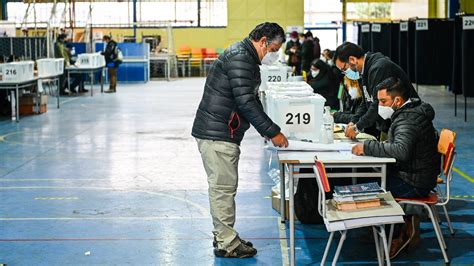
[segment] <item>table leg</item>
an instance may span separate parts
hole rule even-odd
[[[294,183],[293,174],[294,166],[291,164],[289,164],[289,208],[290,230],[290,265],[295,265],[295,237],[294,218]]]
[[[191,62],[192,61],[188,60],[188,77],[191,77]]]
[[[14,107],[13,102],[16,98],[14,94],[15,94],[15,92],[12,88],[11,90],[9,90],[10,95],[11,107],[11,120],[14,121],[16,120],[16,102],[15,105]]]
[[[386,163],[385,165],[384,163],[381,167],[381,187],[385,189],[386,189],[387,169]]]
[[[171,63],[169,59],[167,59],[165,63],[166,65],[166,69],[167,81],[170,81],[170,67],[171,69],[170,65]]]
[[[284,223],[286,220],[286,207],[285,184],[285,165],[283,164],[279,164],[280,168],[280,209],[281,223]]]
[[[104,68],[102,68],[100,72],[101,73],[101,77],[100,81],[101,85],[101,93],[103,93],[104,83],[104,76],[105,76],[104,72]]]
[[[71,95],[70,80],[70,71],[68,71],[67,74],[67,79],[68,89],[69,93],[67,94]]]
[[[19,92],[18,83],[16,86],[16,96],[15,94],[16,100],[16,121],[18,124],[19,120]]]
[[[56,86],[57,84],[56,88],[57,86],[56,93],[57,103],[57,107],[59,110],[60,106],[60,83],[59,79],[60,78],[56,79]]]
[[[91,98],[93,95],[93,90],[94,76],[94,72],[92,71],[90,72],[91,78],[91,90],[90,88],[91,92]]]

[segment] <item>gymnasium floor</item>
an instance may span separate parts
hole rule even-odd
[[[154,81],[147,84],[119,85],[117,94],[99,94],[97,87],[94,96],[68,97],[61,98],[61,109],[57,109],[51,98],[47,114],[22,117],[19,123],[11,122],[6,116],[0,119],[0,264],[17,265],[223,265],[231,264],[276,265],[286,264],[288,259],[287,241],[289,232],[279,221],[278,215],[271,207],[270,191],[273,183],[267,174],[270,154],[263,149],[263,141],[257,132],[251,128],[242,144],[239,187],[237,199],[237,228],[242,238],[252,241],[259,251],[255,258],[238,260],[215,258],[212,251],[212,228],[207,198],[207,182],[195,141],[190,134],[194,115],[202,93],[205,78],[193,78],[168,82]],[[474,104],[470,103],[468,122],[463,122],[464,108],[458,109],[458,117],[454,117],[454,98],[440,87],[420,87],[420,96],[435,107],[437,128],[449,127],[458,133],[457,148],[458,154],[453,182],[453,199],[448,208],[456,230],[455,236],[450,236],[444,222],[442,227],[447,243],[452,265],[465,265],[474,263],[473,239],[474,229],[474,139]],[[323,225],[296,225],[297,264],[318,266],[328,235]],[[406,252],[391,263],[400,265],[443,265],[442,256],[430,223],[422,223],[422,243],[417,250]],[[340,264],[376,265],[375,244],[363,242],[359,239],[366,231],[351,232],[339,259]]]

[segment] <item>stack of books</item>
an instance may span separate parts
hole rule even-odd
[[[375,182],[370,183],[366,183],[354,185],[344,186],[335,186],[332,203],[337,209],[342,211],[363,209],[381,207],[381,195],[387,192]]]

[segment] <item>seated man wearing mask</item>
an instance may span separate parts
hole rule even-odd
[[[440,172],[440,155],[437,150],[438,135],[432,123],[435,113],[431,106],[417,98],[410,98],[410,92],[400,79],[389,78],[376,86],[378,102],[378,113],[383,120],[391,119],[392,123],[388,131],[388,140],[384,142],[370,140],[357,144],[353,147],[352,152],[357,155],[365,155],[377,157],[388,157],[396,159],[396,164],[389,165],[387,177],[387,191],[391,192],[394,197],[415,198],[427,197],[430,192],[436,185],[437,177]],[[417,215],[406,216],[406,221],[398,236],[392,242],[390,253],[390,258],[394,257],[408,245],[415,246],[419,241],[419,219]]]

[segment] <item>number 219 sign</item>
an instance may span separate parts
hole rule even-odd
[[[287,128],[287,130],[301,132],[309,132],[313,130],[315,126],[314,123],[314,106],[310,104],[306,104],[304,105],[293,105],[287,106],[280,111],[282,111],[280,115],[285,116],[280,120],[285,124],[281,125],[284,132]]]

